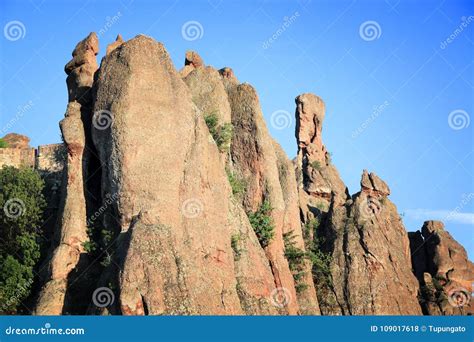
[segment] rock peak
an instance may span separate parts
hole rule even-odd
[[[122,38],[121,34],[118,34],[115,41],[107,46],[106,55],[108,55],[119,46],[123,44],[124,42],[123,38]]]
[[[321,134],[322,130],[322,125],[325,115],[325,105],[321,98],[311,93],[305,93],[296,97],[295,101],[297,106],[295,115],[296,117],[296,131],[295,133],[299,148],[307,149],[310,159],[324,161],[325,154],[325,150],[322,142],[322,138]]]
[[[387,184],[379,177],[373,172],[369,173],[368,171],[364,169],[362,174],[360,183],[361,187],[361,191],[386,196],[390,195],[390,190]]]
[[[191,65],[196,68],[199,67],[204,66],[204,63],[202,59],[198,53],[194,51],[190,50],[187,50],[185,54],[185,65]]]
[[[99,51],[99,43],[98,38],[95,32],[92,32],[85,38],[78,43],[72,53],[73,58],[65,66],[65,71],[68,76],[66,81],[67,83],[69,96],[69,102],[76,100],[80,102],[89,101],[89,91],[92,86],[94,73],[98,68],[96,57]]]
[[[6,142],[6,143],[9,148],[13,148],[24,149],[29,148],[29,144],[30,140],[27,136],[15,133],[8,133],[1,139]]]
[[[428,220],[426,221],[425,221],[422,227],[422,234],[424,238],[428,238],[431,234],[439,232],[444,231],[445,226],[443,222],[442,221],[432,220]]]

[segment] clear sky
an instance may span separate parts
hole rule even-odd
[[[474,252],[473,122],[474,50],[474,2],[466,0],[401,1],[397,0],[362,1],[271,0],[263,1],[151,1],[127,0],[117,1],[1,0],[0,17],[3,34],[0,38],[0,136],[10,131],[28,135],[34,145],[60,142],[58,122],[64,115],[67,101],[64,68],[76,43],[93,30],[99,34],[102,58],[106,47],[120,32],[126,40],[142,32],[165,44],[177,68],[182,68],[186,49],[197,50],[206,63],[216,67],[231,66],[241,82],[249,82],[258,90],[264,114],[271,132],[292,158],[297,153],[294,132],[294,99],[299,93],[312,92],[324,99],[327,109],[322,138],[351,193],[358,192],[360,176],[364,168],[376,172],[392,189],[391,199],[397,205],[408,231],[419,229],[425,219],[443,219],[450,233],[465,246],[472,259]]]

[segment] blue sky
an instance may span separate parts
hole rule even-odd
[[[328,1],[305,0],[295,1],[151,1],[127,0],[117,1],[1,0],[0,17],[3,34],[0,38],[0,134],[15,132],[29,135],[32,145],[60,142],[58,122],[64,116],[67,101],[64,68],[76,43],[92,31],[98,32],[101,46],[99,61],[108,45],[120,32],[126,40],[142,32],[165,44],[177,68],[182,68],[185,50],[192,49],[198,51],[206,63],[216,67],[231,66],[241,82],[249,82],[257,88],[270,131],[292,158],[297,153],[294,132],[294,97],[305,92],[313,92],[325,99],[327,110],[323,131],[324,142],[351,193],[358,192],[361,172],[365,168],[376,172],[392,189],[391,199],[398,207],[408,231],[419,229],[425,219],[442,219],[453,236],[465,246],[472,258],[474,251],[473,123],[469,121],[474,111],[473,101],[474,71],[474,5],[467,0],[431,1]]]

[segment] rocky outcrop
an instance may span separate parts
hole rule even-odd
[[[88,129],[85,125],[90,122],[91,112],[91,95],[90,90],[93,83],[93,76],[98,67],[95,56],[98,52],[98,40],[95,33],[91,33],[87,38],[78,43],[72,54],[74,58],[66,65],[65,70],[68,75],[67,80],[69,100],[65,117],[60,123],[61,132],[67,149],[67,160],[65,168],[65,178],[61,203],[61,213],[58,225],[57,235],[52,254],[51,259],[47,261],[47,273],[45,277],[46,282],[40,293],[36,310],[36,314],[45,315],[57,315],[63,313],[66,306],[66,294],[70,275],[78,267],[81,258],[85,257],[84,243],[88,242],[87,227],[85,181],[87,172],[88,152],[86,148]]]
[[[295,161],[296,173],[299,189],[299,197],[301,204],[302,217],[305,224],[315,218],[321,218],[322,214],[327,213],[332,202],[339,206],[344,204],[349,195],[346,187],[340,177],[336,168],[332,165],[330,155],[327,151],[322,141],[322,126],[325,114],[325,107],[324,103],[320,98],[313,94],[301,94],[295,99],[296,105],[296,138],[298,146],[298,153]]]
[[[220,124],[231,122],[231,109],[222,80],[218,71],[211,66],[203,67],[202,59],[194,52],[186,52],[186,64],[184,68],[189,67],[193,69],[183,78],[191,93],[193,102],[198,108],[201,114],[205,117],[214,114],[218,119]],[[180,74],[183,74],[183,68]]]
[[[295,164],[299,186],[300,212],[307,236],[307,245],[314,253],[313,272],[322,314],[330,315],[344,315],[417,314],[422,313],[416,301],[418,286],[416,279],[412,273],[408,237],[395,205],[388,200],[389,188],[377,175],[364,170],[361,181],[361,191],[350,198],[347,189],[341,179],[322,141],[322,125],[325,114],[324,102],[318,97],[312,94],[302,94],[296,98],[296,137],[298,145],[298,153]]]
[[[30,140],[28,137],[20,134],[14,133],[10,133],[5,135],[2,139],[7,145],[9,148],[26,149],[30,148],[29,144]]]
[[[296,136],[298,151],[293,163],[269,134],[256,90],[248,83],[240,83],[230,68],[216,69],[207,65],[195,51],[186,51],[184,68],[177,72],[163,44],[141,34],[125,43],[120,35],[108,47],[99,69],[97,65],[98,40],[94,33],[76,45],[72,59],[66,66],[69,101],[66,115],[60,124],[67,152],[59,218],[51,253],[45,264],[44,285],[38,296],[36,314],[113,314],[136,315],[180,314],[189,315],[316,315],[404,315],[465,313],[458,306],[453,309],[438,301],[442,293],[458,301],[464,298],[451,291],[453,286],[472,291],[473,268],[464,251],[438,223],[427,222],[421,232],[410,234],[410,240],[395,206],[388,198],[390,190],[387,184],[373,172],[363,171],[360,191],[351,197],[321,139],[326,106],[318,96],[307,93],[296,97]],[[94,290],[105,290],[110,301],[104,307]]]
[[[103,221],[107,228],[121,232],[118,265],[123,265],[118,279],[120,312],[126,314],[276,314],[276,307],[270,304],[270,295],[274,287],[272,273],[245,214],[233,201],[230,187],[215,143],[209,139],[209,131],[199,110],[193,102],[191,94],[175,69],[163,45],[146,36],[138,36],[118,47],[103,60],[96,85],[95,111],[108,110],[112,123],[105,129],[93,129],[93,138],[103,164],[102,197],[114,199],[110,207],[110,216],[115,216],[117,220]],[[240,246],[230,246],[234,236]]]
[[[123,44],[124,41],[121,35],[119,34],[118,34],[115,41],[107,46],[106,53],[106,55],[108,55],[115,49],[119,46]]]
[[[196,69],[204,67],[204,63],[202,59],[197,52],[191,51],[187,51],[185,55],[185,64],[183,68],[179,71],[179,73],[182,78],[186,77],[189,73]]]
[[[288,220],[298,223],[293,225],[294,233],[301,241],[302,235],[298,212],[294,211],[288,213],[285,203],[279,172],[278,162],[273,143],[264,121],[257,94],[253,87],[246,83],[232,86],[228,84],[228,94],[232,111],[232,122],[234,130],[234,135],[232,141],[231,156],[233,171],[241,178],[245,180],[246,188],[242,202],[243,206],[247,212],[255,212],[267,201],[272,207],[271,218],[274,225],[274,237],[265,248],[266,255],[272,268],[276,288],[284,288],[290,298],[297,298],[294,279],[287,260],[284,256],[284,242],[283,235],[293,226],[285,224],[285,214]],[[297,300],[291,300],[285,308],[291,315],[300,312]],[[317,302],[312,286],[306,289],[309,293],[313,292],[313,304]],[[319,312],[319,307],[313,306],[312,312]],[[295,187],[297,182],[292,182],[290,186]],[[286,168],[286,162],[282,161],[282,166]],[[311,274],[310,270],[306,271]]]
[[[361,182],[362,189],[341,207],[332,205],[322,235],[327,239],[323,244],[324,251],[329,254],[330,258],[327,276],[329,280],[324,289],[327,299],[321,310],[327,314],[376,315],[414,315],[422,313],[417,302],[418,283],[411,270],[411,261],[408,237],[396,207],[387,197],[388,188],[385,183],[373,174],[368,174],[364,171]],[[368,179],[372,185],[376,178],[377,187],[370,187]],[[384,191],[377,191],[378,187]]]
[[[474,310],[471,295],[473,290],[474,276],[474,264],[468,258],[465,249],[446,231],[443,223],[439,221],[426,221],[420,231],[409,234],[413,268],[420,284],[420,293],[419,297],[421,306],[425,314],[434,315],[452,315],[473,314]]]

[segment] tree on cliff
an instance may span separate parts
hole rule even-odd
[[[29,295],[34,276],[33,269],[40,256],[40,247],[38,242],[39,230],[43,217],[43,210],[46,204],[43,193],[44,182],[35,170],[28,168],[18,168],[4,166],[0,171],[0,304],[0,314],[15,313],[21,301]]]
[[[8,147],[8,145],[6,141],[4,139],[0,138],[0,148],[4,148]]]

